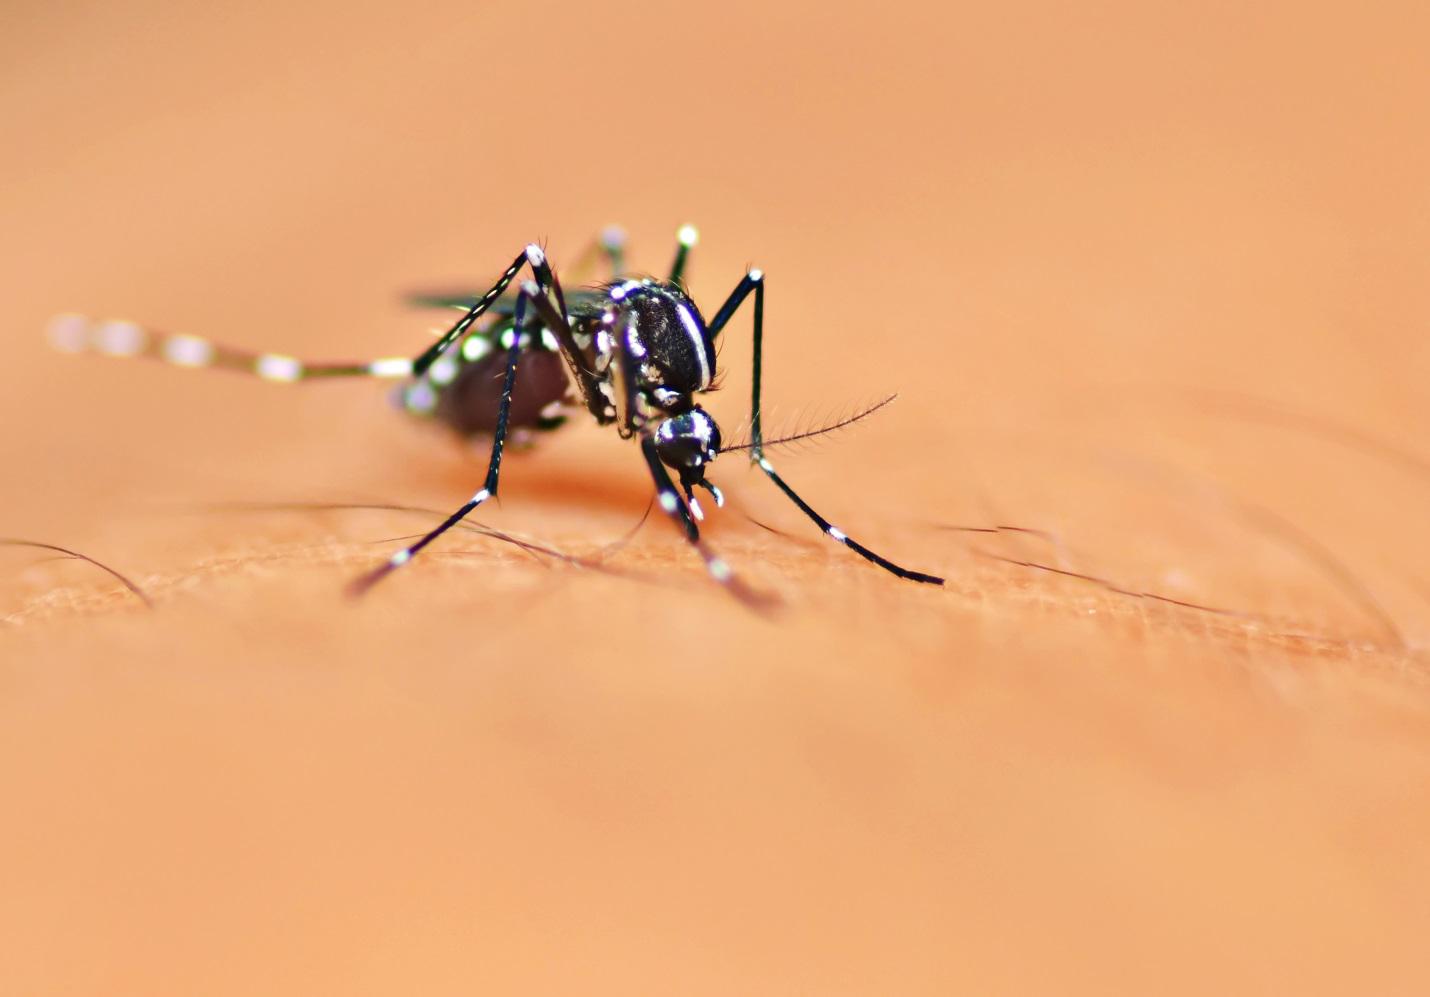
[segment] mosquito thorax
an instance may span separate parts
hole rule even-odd
[[[614,333],[627,326],[632,351],[641,362],[641,387],[652,393],[663,408],[679,408],[669,403],[677,396],[686,396],[708,389],[714,379],[716,364],[714,342],[696,305],[678,285],[648,279],[624,281],[611,287],[604,324]]]

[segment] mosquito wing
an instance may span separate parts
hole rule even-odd
[[[573,320],[600,316],[609,299],[605,290],[597,288],[578,288],[563,292],[568,314]],[[422,292],[407,295],[405,300],[410,304],[417,307],[441,308],[462,311],[469,309],[475,305],[481,295],[465,292]],[[507,318],[512,317],[516,300],[514,295],[507,295],[499,299],[489,310],[489,314]]]

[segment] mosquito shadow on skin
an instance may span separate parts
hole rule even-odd
[[[648,521],[654,502],[648,497],[646,507],[637,521],[621,537],[600,547],[595,556],[585,556],[572,554],[538,542],[489,527],[474,521],[465,521],[456,525],[453,531],[496,541],[516,548],[547,570],[562,566],[651,585],[666,585],[669,581],[650,574],[614,566],[610,562],[626,548]],[[301,501],[297,502],[246,502],[214,504],[206,507],[210,511],[252,513],[395,512],[441,521],[443,514],[436,509],[393,503],[363,503]],[[363,547],[399,543],[423,535],[419,533],[360,541]],[[482,556],[479,552],[470,550],[445,550],[432,552],[438,556],[468,558]],[[366,560],[356,556],[350,559],[354,566]],[[288,554],[280,553],[273,556],[281,560]]]

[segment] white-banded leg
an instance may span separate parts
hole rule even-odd
[[[600,258],[604,257],[605,265],[608,272],[606,279],[614,281],[623,276],[625,265],[625,248],[627,244],[627,233],[621,226],[612,224],[603,228],[596,238],[592,239],[565,268],[566,275],[575,287],[591,283]]]
[[[690,249],[698,243],[699,235],[695,225],[686,224],[681,226],[677,233],[677,251],[670,270],[668,281],[674,284],[683,284],[683,276],[686,266]]]
[[[648,434],[642,434],[640,443],[642,452],[655,484],[659,506],[683,531],[688,541],[701,557],[710,576],[742,601],[756,608],[767,608],[775,602],[772,598],[749,587],[736,575],[728,563],[709,548],[701,538],[698,525],[686,502],[677,489],[668,471],[660,459],[653,438]]]
[[[441,524],[415,542],[392,555],[386,562],[355,580],[350,589],[353,594],[362,594],[387,575],[406,564],[419,552],[457,524],[472,511],[497,494],[502,457],[507,436],[511,400],[523,338],[520,334],[513,334],[510,342],[488,469],[482,488]],[[514,313],[515,330],[523,329],[529,305],[546,300],[548,292],[554,292],[559,302],[559,289],[554,283],[542,286],[530,281],[523,285],[517,296]],[[558,315],[564,328],[564,316]]]
[[[51,321],[48,332],[52,345],[65,352],[92,351],[114,357],[148,357],[191,368],[212,367],[249,373],[270,381],[285,382],[341,377],[404,378],[421,375],[495,303],[524,264],[531,266],[539,284],[550,287],[555,281],[542,249],[533,243],[524,249],[488,292],[466,309],[461,318],[432,345],[415,358],[389,357],[362,362],[310,362],[285,354],[252,352],[223,345],[195,335],[158,331],[127,320],[93,320],[77,314],[60,315]]]
[[[552,274],[551,295],[539,294],[530,296],[531,305],[545,332],[551,333],[565,360],[591,414],[599,419],[603,414],[608,402],[601,390],[601,378],[587,367],[583,352],[577,344],[568,319],[559,280]]]
[[[48,330],[51,345],[65,353],[95,352],[115,358],[142,357],[160,360],[179,367],[224,369],[251,374],[269,381],[284,383],[315,379],[341,377],[405,378],[413,374],[413,360],[403,357],[381,358],[365,362],[309,362],[287,354],[253,352],[223,345],[195,335],[163,331],[126,320],[94,320],[79,314],[62,314],[51,320]]]
[[[659,506],[682,530],[703,561],[710,576],[743,601],[758,608],[771,604],[770,598],[749,588],[735,574],[727,562],[712,551],[701,538],[696,516],[687,502],[677,489],[659,454],[641,405],[637,382],[640,363],[632,344],[636,329],[633,314],[623,312],[616,330],[617,357],[613,371],[623,436],[638,435],[642,453],[655,484]]]
[[[824,518],[807,503],[783,480],[765,455],[761,424],[761,389],[764,294],[765,282],[763,273],[756,268],[748,272],[718,311],[708,326],[711,336],[718,335],[750,293],[754,293],[751,435],[751,458],[785,495],[829,537],[898,577],[921,583],[942,585],[945,579],[902,567],[864,546]]]

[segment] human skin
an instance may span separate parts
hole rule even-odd
[[[272,10],[217,16],[159,5],[27,11],[4,39],[0,125],[23,138],[0,163],[5,347],[0,535],[65,545],[122,570],[151,596],[152,611],[95,567],[19,547],[0,550],[0,961],[17,992],[190,993],[881,993],[1414,992],[1424,989],[1430,877],[1427,467],[1424,139],[1416,11],[1233,12],[892,9],[880,13],[660,10],[636,59],[589,59],[629,38],[605,13],[553,7],[545,51],[470,43],[520,19],[452,6],[395,26],[378,11]],[[357,602],[344,585],[464,500],[480,483],[483,455],[392,410],[377,384],[274,385],[227,374],[49,353],[40,332],[56,310],[126,317],[251,348],[343,361],[418,350],[430,321],[397,301],[412,286],[487,284],[527,240],[542,238],[558,271],[610,219],[632,229],[634,264],[660,271],[680,221],[702,224],[690,283],[708,315],[750,264],[769,274],[766,425],[805,427],[898,390],[895,405],[812,448],[774,455],[781,472],[830,520],[893,559],[949,578],[943,590],[896,581],[826,540],[736,453],[711,471],[732,501],[706,524],[711,545],[780,608],[762,616],[728,597],[658,512],[629,539],[651,496],[633,446],[581,421],[505,462],[500,499],[474,522],[603,565],[580,568],[474,533],[455,533]],[[748,414],[749,320],[740,315],[727,332],[712,410],[732,436]],[[668,127],[623,127],[602,97],[685,80]],[[535,141],[590,99],[591,155]],[[529,87],[510,107],[486,99],[493,79]],[[313,503],[410,505],[420,511],[312,508]]]

